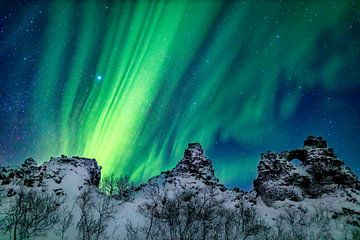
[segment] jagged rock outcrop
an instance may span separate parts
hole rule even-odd
[[[91,191],[90,199],[92,203],[101,203],[102,199],[110,200],[117,208],[114,223],[108,225],[108,231],[112,233],[117,232],[119,239],[126,239],[129,221],[141,227],[147,224],[149,213],[159,214],[173,209],[176,218],[180,213],[195,209],[185,207],[196,203],[201,205],[192,205],[200,208],[210,201],[217,214],[222,215],[226,213],[238,213],[246,219],[251,215],[257,217],[266,224],[266,229],[277,229],[279,221],[283,224],[284,218],[293,212],[289,221],[298,221],[297,217],[305,216],[308,220],[304,226],[305,232],[314,224],[313,219],[323,218],[326,225],[339,227],[332,233],[333,239],[340,239],[337,234],[343,231],[342,226],[360,226],[360,184],[357,176],[352,173],[327,145],[326,140],[314,137],[309,137],[305,140],[303,148],[278,153],[270,152],[263,153],[258,167],[258,176],[254,183],[254,190],[249,192],[241,191],[237,188],[229,190],[216,178],[211,160],[205,156],[203,149],[199,143],[190,143],[184,153],[183,157],[174,168],[151,178],[148,182],[130,190],[127,194],[126,200],[104,195],[102,191],[98,189],[101,175],[101,169],[95,159],[61,156],[39,165],[32,159],[27,159],[19,168],[0,167],[0,212],[6,210],[6,204],[11,203],[23,187],[51,193],[65,201],[67,206],[74,207],[75,220],[81,218],[79,209],[77,204],[82,192],[90,187]],[[78,239],[78,234],[70,233],[68,239]],[[310,235],[317,233],[317,228]],[[73,224],[75,232],[77,224]],[[286,225],[291,229],[294,225]],[[221,220],[220,225],[225,223]]]
[[[192,176],[197,179],[201,179],[206,182],[218,182],[214,175],[214,171],[211,160],[207,159],[204,154],[202,147],[199,143],[190,143],[184,153],[184,157],[183,158],[172,171],[173,175],[181,175],[185,177]]]
[[[39,166],[37,164],[32,158],[26,159],[24,163],[18,168],[0,167],[0,185],[4,187],[2,190],[6,189],[6,195],[9,196],[15,195],[18,188],[22,187],[49,189],[54,191],[58,195],[65,195],[67,190],[71,194],[79,190],[85,185],[92,185],[98,187],[100,182],[101,174],[101,167],[99,167],[95,159],[91,159],[76,157],[77,156],[69,158],[63,154],[61,157],[52,158],[48,161]],[[61,187],[65,185],[69,186],[66,190]]]
[[[254,202],[254,193],[263,200],[266,205],[270,206],[277,201],[289,200],[299,202],[306,198],[318,198],[325,194],[329,194],[341,189],[351,189],[355,191],[360,190],[360,183],[358,178],[349,168],[345,167],[343,161],[336,156],[332,148],[328,148],[326,140],[320,137],[310,137],[305,139],[303,148],[294,150],[277,153],[268,151],[262,154],[258,167],[258,175],[254,182],[254,191],[247,194],[247,198]],[[16,186],[20,186],[52,189],[58,195],[67,194],[62,186],[69,185],[72,189],[80,190],[85,185],[99,186],[101,174],[101,169],[95,159],[91,159],[76,157],[69,157],[62,155],[61,157],[53,158],[39,166],[32,158],[27,159],[19,168],[0,167],[0,186],[6,187],[7,197],[16,194]],[[214,187],[222,192],[227,192],[226,188],[215,176],[212,161],[205,156],[202,146],[198,143],[190,143],[184,153],[183,157],[174,168],[150,179],[147,183],[141,185],[135,190],[139,191],[149,186],[157,185],[166,189],[199,189],[209,186]],[[236,189],[231,194],[234,198],[238,198],[237,194],[245,197],[245,193]],[[294,163],[299,160],[299,164]]]
[[[212,165],[212,161],[205,156],[202,146],[198,143],[190,143],[184,153],[183,157],[176,166],[176,167],[171,170],[162,173],[158,176],[154,177],[149,180],[147,184],[142,185],[138,190],[143,187],[150,185],[158,184],[165,186],[170,189],[178,187],[182,189],[198,189],[204,186],[210,186],[218,188],[221,191],[225,191],[226,187],[222,184],[220,184],[218,179],[214,176],[214,170]]]
[[[327,147],[327,142],[323,138],[310,136],[304,142],[304,148],[291,151],[286,151],[278,153],[270,152],[263,153],[258,167],[258,176],[254,183],[254,189],[266,204],[270,205],[276,201],[282,201],[286,199],[294,201],[300,201],[306,198],[317,198],[324,194],[332,193],[339,189],[352,188],[350,189],[360,190],[360,182],[356,175],[348,168],[344,166],[344,162],[335,156],[333,149]],[[300,162],[299,166],[293,163],[296,160]]]

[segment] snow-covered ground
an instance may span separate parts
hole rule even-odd
[[[175,168],[152,178],[145,184],[127,189],[125,198],[117,192],[109,194],[99,189],[101,170],[94,159],[60,156],[38,166],[32,159],[26,160],[23,165],[17,168],[0,167],[0,239],[13,239],[14,232],[18,239],[26,239],[26,234],[32,239],[258,239],[353,239],[359,238],[360,210],[360,184],[358,179],[326,145],[326,141],[320,138],[309,137],[305,142],[304,148],[280,153],[269,152],[262,154],[258,169],[258,176],[254,183],[254,190],[250,192],[227,189],[215,176],[211,161],[207,159],[200,144],[189,144],[182,159]],[[46,218],[46,205],[55,200],[59,202],[55,213],[41,223],[41,217]],[[43,212],[28,208],[31,216],[21,217],[26,211],[24,202],[44,208]],[[38,214],[38,227],[45,221],[48,225],[39,230],[28,222],[33,219],[34,213]],[[34,201],[37,197],[51,196],[49,201],[45,204]],[[292,159],[298,159],[302,162],[297,165],[292,164]],[[25,199],[28,195],[35,199]],[[28,192],[36,192],[34,196]],[[25,228],[24,223],[30,225]]]

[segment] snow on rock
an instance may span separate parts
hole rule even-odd
[[[214,171],[211,160],[210,160],[204,155],[202,147],[199,143],[190,143],[184,153],[183,159],[177,164],[175,168],[170,171],[165,173],[169,178],[174,177],[173,178],[181,178],[188,179],[199,180],[206,185],[217,185],[225,188],[224,186],[219,184],[219,179],[215,178]]]
[[[353,188],[351,189],[360,190],[360,183],[356,175],[348,168],[344,166],[344,162],[335,156],[333,149],[327,147],[326,141],[322,137],[317,138],[310,136],[304,142],[304,148],[291,151],[285,151],[280,153],[268,152],[262,154],[260,162],[258,166],[258,177],[254,181],[254,189],[257,193],[267,205],[271,205],[274,201],[282,201],[286,199],[294,201],[300,201],[306,198],[318,198],[325,194],[333,193],[340,189]],[[302,162],[297,166],[292,163],[296,159]]]
[[[26,159],[22,165],[16,168],[4,167],[0,167],[0,190],[5,191],[7,196],[11,196],[16,195],[17,189],[20,187],[37,188],[51,190],[57,195],[77,195],[82,188],[87,185],[99,186],[101,174],[101,167],[99,167],[95,159],[80,158],[75,156],[70,158],[64,155],[60,157],[52,158],[47,162],[45,162],[39,166],[37,164],[32,158]]]
[[[145,219],[139,212],[139,207],[150,200],[149,196],[155,192],[160,196],[168,196],[185,191],[194,194],[203,194],[210,187],[227,208],[237,208],[242,204],[254,206],[267,223],[274,224],[275,218],[283,213],[286,209],[295,208],[312,210],[316,206],[325,206],[331,212],[333,219],[342,219],[356,226],[360,226],[360,183],[358,178],[349,168],[345,167],[344,162],[337,157],[332,149],[327,147],[327,142],[323,138],[309,136],[304,142],[303,148],[277,153],[268,151],[262,154],[258,167],[258,175],[254,182],[254,191],[244,192],[236,188],[231,190],[226,188],[216,177],[211,160],[205,156],[202,146],[198,143],[190,143],[184,153],[183,157],[174,168],[150,179],[131,191],[129,201],[123,202],[113,199],[119,203],[118,211],[112,222],[108,227],[107,232],[119,234],[119,239],[124,239],[126,235],[126,225],[131,222],[137,226],[141,226]],[[11,197],[16,195],[19,187],[37,188],[52,191],[57,195],[67,197],[70,206],[87,186],[98,188],[101,176],[101,168],[94,159],[75,157],[69,158],[63,155],[59,157],[53,158],[39,166],[33,159],[29,158],[19,168],[0,167],[0,196]],[[100,191],[93,192],[99,199],[105,197]],[[300,164],[295,164],[297,159]]]
[[[136,190],[136,192],[141,192],[140,195],[145,195],[154,188],[159,188],[159,190],[167,195],[170,195],[176,192],[183,191],[190,191],[197,193],[207,187],[212,187],[218,192],[226,192],[227,190],[225,186],[221,184],[214,174],[214,171],[211,160],[205,156],[202,147],[199,143],[190,143],[184,153],[183,157],[175,167],[171,170],[163,172],[158,176],[149,179],[147,183],[139,186]]]

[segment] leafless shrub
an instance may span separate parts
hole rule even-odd
[[[140,232],[141,230],[133,225],[132,223],[128,221],[128,223],[126,225],[126,229],[127,233],[126,238],[128,240],[138,240],[141,233]]]
[[[284,212],[280,214],[276,220],[277,236],[278,239],[295,239],[293,240],[302,239],[306,239],[306,232],[303,230],[308,226],[309,226],[308,220],[309,214],[308,216],[308,212],[309,211],[304,208],[289,207],[284,209]]]
[[[3,223],[6,233],[7,231],[14,240],[19,239],[28,239],[37,236],[45,235],[47,230],[51,229],[59,222],[60,214],[58,211],[62,203],[61,199],[53,194],[32,189],[21,189],[18,193],[11,201],[8,208],[5,210],[4,215]]]
[[[59,230],[61,239],[64,239],[65,235],[65,234],[73,221],[73,208],[70,209],[65,206],[63,206],[60,211],[61,211],[61,214],[59,218]]]
[[[313,204],[315,205],[312,205],[313,212],[309,214],[309,218],[308,225],[312,227],[310,232],[308,228],[307,231],[310,240],[319,240],[324,239],[328,240],[333,238],[331,233],[332,227],[331,221],[332,217],[331,212],[327,206],[322,205],[318,204]]]
[[[134,187],[134,185],[130,180],[129,176],[125,175],[124,176],[116,177],[113,175],[109,175],[111,176],[104,177],[101,182],[100,187],[101,190],[106,194],[115,198],[119,200],[128,201],[130,196],[131,191]]]
[[[79,231],[79,235],[80,239],[85,240],[91,240],[106,239],[108,238],[105,232],[107,225],[109,220],[113,218],[116,212],[116,206],[113,202],[109,197],[100,195],[101,196],[95,197],[93,193],[91,188],[87,188],[77,199],[76,203],[80,210],[80,219],[77,225]]]
[[[275,239],[294,239],[325,240],[334,239],[332,235],[332,224],[331,215],[329,209],[324,206],[318,205],[314,205],[308,208],[298,207],[292,207],[284,208],[284,212],[277,217],[275,226],[276,230]]]
[[[114,175],[112,173],[112,175],[101,178],[100,187],[101,190],[106,194],[112,196],[116,191],[116,179]]]
[[[135,228],[131,223],[127,225],[128,239],[132,240],[137,239],[245,239],[251,236],[258,236],[265,228],[257,213],[254,208],[243,204],[238,206],[236,210],[225,207],[224,202],[218,195],[218,192],[213,188],[209,187],[202,191],[198,192],[186,191],[173,193],[173,196],[168,196],[163,194],[155,188],[154,190],[149,192],[149,201],[140,206],[139,210],[142,215],[146,217],[146,225]]]
[[[268,229],[263,221],[260,217],[255,208],[255,207],[245,204],[242,200],[238,204],[235,209],[228,209],[228,214],[225,218],[225,235],[226,239],[246,239],[252,236],[257,236],[258,237],[262,234]]]

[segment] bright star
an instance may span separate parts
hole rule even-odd
[[[102,80],[102,76],[100,74],[98,77],[97,75],[97,80]]]

